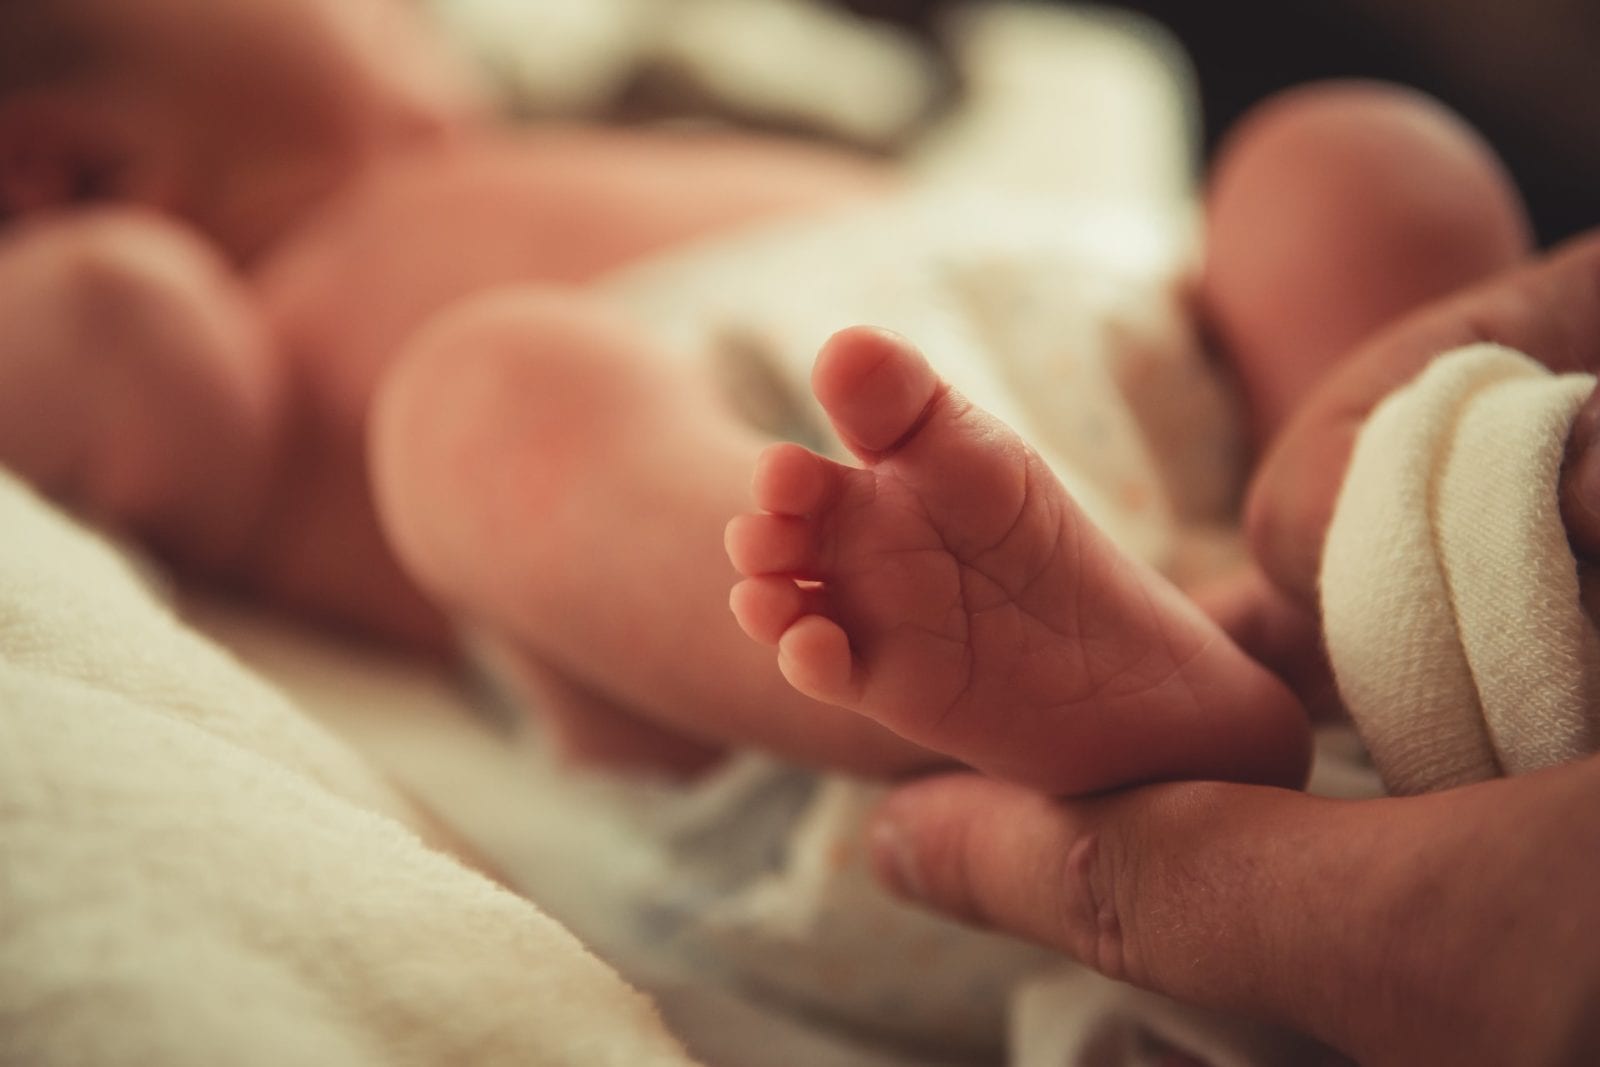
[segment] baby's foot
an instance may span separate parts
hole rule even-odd
[[[777,645],[783,674],[801,693],[869,715],[912,741],[955,756],[986,772],[1056,792],[1081,793],[1157,778],[1212,777],[1298,784],[1306,766],[1307,730],[1304,716],[1280,682],[1248,658],[1162,578],[1123,554],[1086,520],[1041,460],[1013,433],[950,389],[911,346],[888,334],[857,328],[835,336],[819,355],[812,386],[844,442],[865,466],[853,469],[789,444],[770,448],[758,463],[754,495],[764,514],[740,516],[727,529],[727,550],[745,580],[733,591],[733,611],[750,637]]]

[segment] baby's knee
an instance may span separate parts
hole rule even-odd
[[[1260,438],[1270,437],[1332,363],[1392,319],[1517,263],[1529,249],[1529,229],[1516,190],[1491,150],[1467,125],[1441,104],[1413,91],[1371,83],[1343,82],[1309,86],[1280,95],[1249,116],[1222,147],[1208,196],[1208,243],[1203,292],[1213,327],[1240,375]]]
[[[461,562],[474,556],[464,515],[571,497],[586,450],[578,444],[590,439],[584,428],[608,408],[603,397],[622,388],[606,357],[609,327],[597,307],[577,293],[521,287],[467,298],[436,315],[400,348],[378,387],[368,421],[372,481],[387,534],[416,580],[435,591],[457,583]],[[508,530],[519,530],[519,522],[507,521]]]
[[[1213,235],[1225,241],[1235,225],[1258,239],[1269,227],[1285,240],[1299,238],[1309,254],[1344,241],[1380,236],[1389,244],[1414,243],[1460,263],[1462,272],[1483,273],[1519,259],[1529,247],[1529,228],[1519,195],[1491,147],[1457,115],[1425,94],[1396,86],[1352,81],[1313,84],[1281,94],[1253,111],[1224,143],[1214,166],[1209,202]]]
[[[579,414],[585,393],[612,384],[605,368],[610,326],[593,303],[576,292],[518,287],[465,298],[434,316],[403,344],[379,385],[370,425],[379,454],[418,450],[420,441],[432,442],[422,448],[436,451],[446,443],[440,436],[479,438],[481,428],[503,422],[541,427],[556,418]]]

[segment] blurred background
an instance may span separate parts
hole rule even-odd
[[[945,51],[949,19],[969,4],[943,0],[423,0],[443,22],[475,39],[480,52],[532,25],[548,47],[537,56],[479,55],[516,83],[524,110],[575,112],[627,120],[743,110],[742,120],[790,132],[825,132],[869,147],[888,148],[961,94],[959,67]],[[1189,55],[1198,89],[1201,138],[1206,149],[1252,104],[1282,87],[1324,77],[1380,78],[1415,86],[1446,101],[1479,128],[1504,156],[1530,204],[1540,241],[1548,245],[1600,221],[1600,5],[1590,0],[1262,0],[1133,0],[1118,6],[1163,26]],[[835,62],[842,71],[854,63],[900,68],[903,77],[876,83],[875,117],[850,119],[843,131],[812,105],[801,114],[782,105],[784,79],[828,87]],[[873,28],[872,42],[863,46],[859,33],[830,43],[802,39],[818,30],[814,13],[830,9]],[[766,53],[746,45],[742,70],[704,56],[721,36],[760,40],[758,22],[781,46]],[[907,77],[930,79],[939,89],[914,105]],[[623,53],[647,46],[657,62],[622,64]],[[804,30],[792,16],[808,8]]]
[[[1600,5],[1590,0],[1354,0],[1226,0],[1199,4],[1182,0],[1140,0],[1127,6],[1160,20],[1181,39],[1196,65],[1208,144],[1252,103],[1279,88],[1316,77],[1374,77],[1412,85],[1443,99],[1467,117],[1505,157],[1530,204],[1541,242],[1550,243],[1600,222]]]
[[[1168,29],[1189,53],[1198,83],[1207,148],[1251,105],[1275,91],[1306,80],[1340,77],[1380,78],[1413,86],[1439,97],[1467,117],[1504,156],[1530,204],[1541,242],[1550,243],[1600,222],[1600,3],[1588,0],[1296,0],[1132,0],[1120,7],[1148,16]],[[846,0],[849,6],[868,15],[929,28],[947,3],[936,0]]]

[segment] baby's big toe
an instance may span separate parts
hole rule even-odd
[[[898,335],[869,327],[856,327],[836,333],[823,347],[814,366],[811,387],[828,414],[842,442],[868,463],[891,451],[916,429],[941,387],[941,381],[918,350]]]

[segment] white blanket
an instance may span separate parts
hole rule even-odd
[[[223,652],[179,623],[118,554],[0,474],[0,955],[0,1062],[31,1065],[136,1064],[545,1064],[682,1065],[690,1062],[657,1021],[653,1008],[538,909],[424,844],[413,830],[414,811],[359,758]]]

